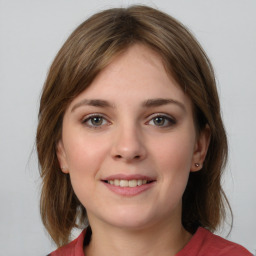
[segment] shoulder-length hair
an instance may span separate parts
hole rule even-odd
[[[207,155],[202,169],[198,172],[191,172],[183,198],[182,223],[187,231],[194,233],[199,226],[206,227],[213,232],[225,216],[225,201],[229,205],[221,186],[221,175],[227,159],[227,140],[220,113],[220,107],[213,68],[207,56],[193,35],[180,23],[170,16],[158,10],[144,6],[132,6],[128,8],[116,8],[103,11],[94,15],[84,22],[72,33],[58,53],[51,66],[42,93],[39,112],[39,120],[36,139],[38,156],[42,181],[42,188],[40,205],[42,221],[52,238],[58,246],[68,243],[72,228],[79,226],[86,222],[86,210],[77,198],[72,188],[69,175],[63,173],[60,168],[56,154],[56,144],[61,139],[63,115],[71,101],[88,87],[101,70],[109,64],[114,57],[124,51],[133,44],[140,43],[152,49],[160,55],[165,66],[166,72],[172,75],[183,90],[190,98],[193,104],[195,126],[198,133],[208,125],[211,132],[211,139]]]

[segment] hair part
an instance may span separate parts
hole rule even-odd
[[[221,186],[221,176],[226,163],[228,149],[226,136],[220,113],[220,107],[213,68],[207,56],[193,35],[179,22],[165,13],[146,6],[132,6],[128,8],[116,8],[103,11],[92,16],[78,27],[70,36],[59,51],[50,68],[42,93],[39,112],[39,121],[36,139],[38,156],[42,181],[42,188],[40,205],[42,221],[55,243],[59,246],[68,243],[71,231],[74,227],[81,227],[86,220],[86,210],[77,198],[72,188],[69,175],[63,173],[60,168],[56,153],[56,146],[61,137],[63,116],[71,101],[88,87],[99,73],[112,61],[114,57],[123,52],[130,46],[137,43],[143,44],[152,49],[160,55],[168,74],[174,77],[183,90],[190,98],[193,104],[195,125],[199,134],[208,125],[211,131],[211,140],[202,171],[191,173],[183,198],[182,223],[187,231],[194,233],[199,226],[207,228],[213,232],[225,217],[225,202],[229,205]]]

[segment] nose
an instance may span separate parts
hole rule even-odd
[[[111,153],[113,158],[117,160],[120,160],[128,162],[134,161],[138,161],[143,160],[146,156],[146,150],[145,143],[144,139],[142,135],[136,127],[129,128],[125,127],[127,128],[120,128],[115,134],[113,142],[112,151]]]

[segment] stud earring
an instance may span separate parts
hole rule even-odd
[[[65,172],[66,171],[69,169],[66,167],[61,167],[61,170]]]
[[[195,163],[195,166],[198,167],[201,165],[199,163]]]

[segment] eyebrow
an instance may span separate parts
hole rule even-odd
[[[178,106],[183,110],[186,111],[185,105],[180,102],[173,99],[166,98],[168,99],[162,98],[157,98],[155,99],[149,99],[143,102],[142,103],[142,107],[147,108],[157,107],[170,104],[174,104]],[[98,99],[84,99],[76,104],[72,107],[71,112],[72,112],[76,109],[82,106],[91,106],[105,108],[114,108],[116,107],[108,102],[109,101]]]
[[[76,104],[72,107],[71,112],[72,112],[76,109],[82,106],[88,106],[101,107],[103,108],[108,107],[113,107],[111,108],[115,107],[108,102],[109,101],[98,99],[85,99],[81,101]]]
[[[174,104],[178,106],[184,110],[185,111],[186,109],[184,105],[180,102],[173,99],[157,98],[155,99],[149,99],[142,103],[143,107],[156,107],[165,105],[170,104]]]

